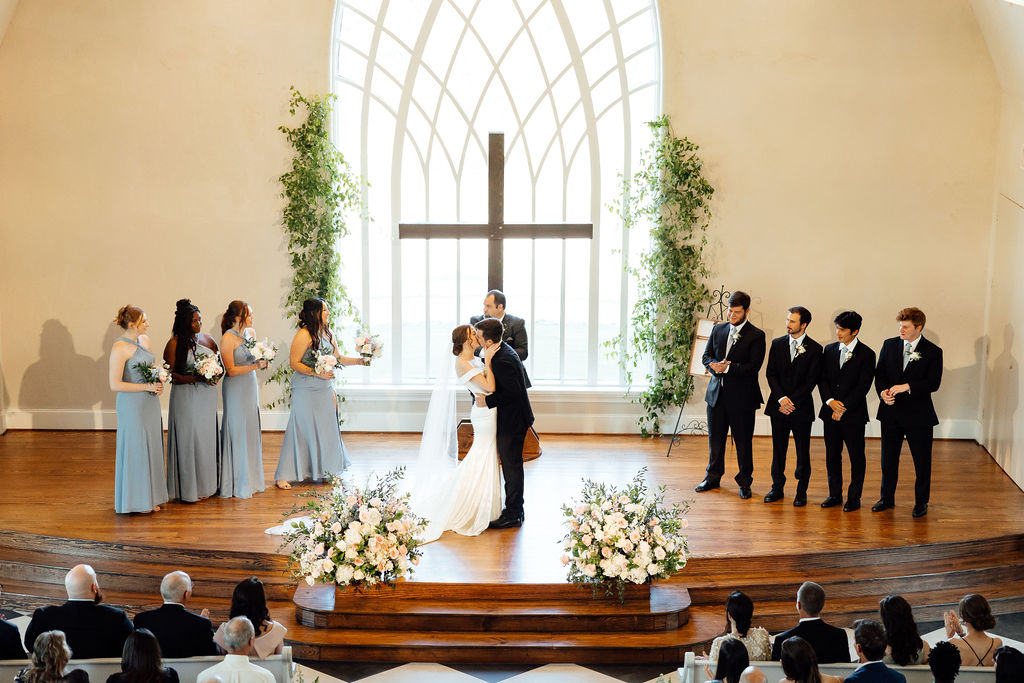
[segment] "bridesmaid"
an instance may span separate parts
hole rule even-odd
[[[223,421],[221,437],[220,497],[250,498],[254,492],[261,492],[265,490],[262,454],[261,425],[256,370],[268,367],[267,360],[255,360],[244,341],[255,338],[252,307],[243,301],[235,300],[230,303],[222,318],[221,327],[223,333],[221,343],[226,374],[223,387]]]
[[[329,311],[323,299],[314,298],[305,300],[299,318],[299,329],[291,343],[289,361],[293,374],[291,380],[291,410],[275,475],[276,485],[283,489],[291,488],[290,481],[321,481],[329,473],[340,473],[348,466],[349,460],[340,434],[333,372],[329,370],[321,374],[315,372],[316,354],[335,355],[339,365],[369,365],[369,359],[341,356],[329,325]]]
[[[160,511],[160,505],[168,500],[164,471],[163,427],[159,397],[163,390],[162,383],[147,383],[136,364],[147,365],[155,361],[146,332],[149,326],[146,314],[139,308],[129,305],[120,309],[114,322],[126,332],[115,340],[110,354],[108,379],[111,390],[116,392],[117,428],[115,466],[115,512],[120,513]]]
[[[218,404],[216,388],[189,371],[206,356],[218,354],[217,344],[210,336],[202,332],[202,320],[200,310],[187,299],[181,299],[177,301],[172,331],[172,336],[165,346],[163,354],[164,361],[171,367],[172,385],[170,392],[167,444],[167,488],[170,498],[190,502],[202,500],[217,492],[218,461],[220,454],[217,412]]]

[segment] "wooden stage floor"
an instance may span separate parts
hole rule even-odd
[[[688,537],[692,558],[732,558],[790,553],[853,550],[959,541],[1024,533],[1024,495],[978,444],[962,441],[935,442],[931,508],[926,518],[912,520],[913,470],[909,453],[904,453],[895,510],[872,514],[880,482],[879,441],[870,439],[863,508],[852,513],[818,507],[826,495],[822,440],[812,441],[813,472],[807,508],[792,507],[792,478],[783,501],[765,505],[761,499],[769,488],[770,438],[755,438],[753,499],[740,500],[728,469],[721,489],[700,495],[693,491],[706,466],[706,438],[685,436],[669,458],[664,457],[667,441],[628,436],[543,435],[544,456],[525,465],[526,521],[520,530],[485,531],[480,537],[461,537],[449,532],[428,547],[414,580],[438,582],[563,582],[564,570],[558,561],[563,530],[559,506],[579,493],[582,477],[624,484],[642,467],[648,467],[650,481],[666,486],[669,501],[690,501]],[[0,438],[0,513],[4,530],[68,538],[182,548],[263,553],[275,553],[280,538],[264,534],[264,529],[278,523],[295,500],[293,493],[273,488],[272,479],[282,433],[264,433],[266,491],[249,499],[211,499],[195,504],[171,503],[152,515],[116,515],[113,510],[114,432],[11,431]],[[356,481],[414,460],[419,434],[349,433],[344,435],[353,465],[347,473]]]

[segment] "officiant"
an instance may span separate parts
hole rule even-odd
[[[475,327],[478,322],[485,318],[494,318],[503,324],[502,341],[510,345],[519,356],[521,361],[525,361],[528,355],[528,346],[527,333],[524,319],[505,313],[506,297],[500,290],[495,289],[487,292],[483,304],[483,315],[473,316],[469,321]]]

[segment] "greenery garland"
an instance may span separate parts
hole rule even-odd
[[[703,254],[707,241],[706,232],[711,216],[709,202],[714,190],[702,173],[702,162],[697,153],[699,147],[687,139],[672,136],[669,115],[647,123],[653,133],[653,141],[641,155],[639,170],[631,179],[623,179],[621,202],[610,208],[621,217],[625,229],[650,228],[651,247],[641,257],[638,267],[626,267],[638,280],[638,297],[631,314],[632,345],[619,335],[606,343],[625,371],[628,384],[632,386],[634,369],[643,358],[650,355],[654,364],[646,376],[648,386],[638,399],[645,411],[638,424],[644,437],[660,433],[660,416],[668,407],[684,405],[694,390],[693,378],[688,372],[697,316],[710,296],[705,281],[709,274]]]
[[[306,119],[294,128],[279,126],[294,151],[291,169],[278,178],[284,188],[281,194],[287,201],[283,211],[283,223],[292,273],[291,286],[284,299],[284,312],[287,320],[296,321],[304,300],[313,297],[324,298],[335,321],[346,315],[359,323],[359,315],[341,279],[341,264],[338,241],[349,233],[343,216],[354,211],[365,212],[361,192],[363,180],[351,170],[341,153],[330,140],[329,123],[335,95],[305,97],[292,86],[288,112],[294,116],[301,106],[309,112]],[[267,409],[290,403],[290,376],[292,372],[286,359],[266,381],[281,384],[281,396],[266,405]]]

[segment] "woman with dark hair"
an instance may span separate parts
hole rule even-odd
[[[947,637],[960,651],[964,666],[994,666],[994,651],[1003,645],[1001,639],[989,636],[985,631],[996,626],[996,618],[992,615],[989,603],[983,596],[976,594],[969,594],[960,600],[958,607],[959,616],[952,610],[945,613],[944,620]]]
[[[258,384],[255,371],[268,367],[268,361],[254,358],[246,342],[255,338],[253,308],[243,301],[235,300],[228,305],[221,322],[222,336],[221,345],[226,376],[223,383],[223,422],[221,432],[221,457],[220,496],[246,498],[265,490],[262,454],[261,425],[259,407]]]
[[[145,628],[134,630],[125,640],[121,662],[121,672],[110,675],[105,683],[178,683],[179,679],[177,672],[173,668],[163,667],[160,646],[152,632]]]
[[[882,599],[879,604],[879,611],[888,641],[883,663],[900,666],[921,665],[927,663],[930,647],[919,635],[910,604],[902,596],[894,595]]]
[[[216,493],[218,486],[218,464],[220,443],[217,417],[218,401],[216,388],[196,372],[196,366],[206,358],[219,356],[217,344],[210,336],[202,332],[202,318],[199,309],[188,299],[181,299],[176,302],[172,336],[165,346],[163,354],[164,361],[171,367],[172,385],[170,393],[167,439],[167,487],[170,498],[190,502],[202,500]]]
[[[285,627],[270,618],[267,606],[263,583],[257,577],[252,577],[239,583],[234,590],[228,620],[221,624],[214,635],[214,641],[226,653],[225,632],[227,621],[239,616],[246,616],[255,628],[255,639],[252,656],[263,658],[282,652],[284,637],[287,631]]]
[[[350,464],[340,434],[333,369],[317,363],[320,358],[333,359],[339,365],[369,365],[369,359],[342,356],[329,325],[330,312],[323,299],[313,298],[305,301],[299,317],[299,329],[291,342],[289,364],[293,372],[291,380],[291,409],[275,475],[276,485],[283,489],[291,488],[290,481],[323,480],[328,473],[341,473]]]
[[[798,636],[793,636],[782,642],[780,662],[788,683],[840,683],[842,679],[820,673],[814,649],[807,640]]]
[[[1024,679],[1024,653],[1013,647],[1007,646],[1001,646],[994,652],[995,678],[995,683],[1018,683]]]
[[[769,661],[771,657],[771,644],[768,632],[760,627],[751,627],[753,611],[753,604],[751,599],[740,591],[735,591],[728,596],[726,604],[727,622],[725,635],[716,637],[712,643],[710,654],[710,660],[717,660],[720,647],[728,639],[737,639],[746,647],[750,661]]]
[[[739,639],[729,639],[721,644],[716,661],[716,667],[713,680],[723,683],[738,683],[744,669],[749,666],[749,656],[746,648]]]
[[[20,671],[14,678],[15,683],[89,683],[89,678],[86,671],[79,669],[75,669],[65,674],[64,670],[70,660],[72,653],[66,642],[65,634],[61,631],[54,630],[45,632],[39,635],[33,644],[32,663],[30,667]]]
[[[164,467],[163,427],[159,396],[164,391],[162,382],[149,382],[143,369],[157,360],[151,349],[148,334],[149,323],[145,312],[138,307],[127,305],[120,309],[114,322],[125,331],[114,341],[109,358],[108,381],[111,390],[116,392],[117,428],[115,466],[115,512],[120,513],[151,512],[160,510],[160,505],[168,500]]]

